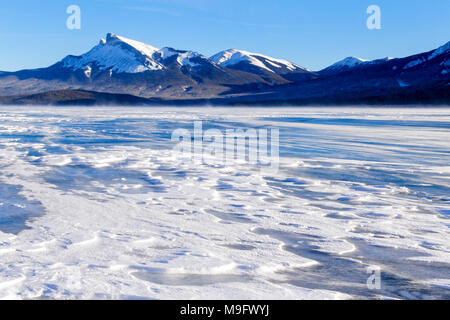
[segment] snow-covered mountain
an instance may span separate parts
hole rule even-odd
[[[88,52],[79,56],[70,55],[51,66],[47,68],[14,72],[0,72],[0,95],[10,95],[33,94],[53,90],[85,90],[134,95],[147,98],[158,97],[175,99],[182,98],[208,98],[225,92],[242,91],[241,87],[252,88],[284,83],[284,78],[277,81],[268,81],[255,74],[231,69],[221,66],[204,56],[196,52],[176,49],[166,47],[161,49],[144,43],[121,36],[110,33]]]
[[[99,44],[87,53],[80,56],[69,56],[63,59],[62,63],[65,68],[75,70],[87,70],[95,66],[100,70],[110,70],[117,73],[137,73],[152,70],[160,70],[164,68],[162,64],[153,59],[154,54],[158,52],[159,49],[147,44],[116,35],[109,33],[105,39],[101,39]]]
[[[213,61],[222,66],[229,67],[245,62],[257,67],[273,73],[282,73],[279,71],[289,71],[291,72],[299,70],[308,70],[286,60],[281,59],[277,59],[263,55],[240,50],[233,49],[229,49],[218,53],[210,58]]]
[[[147,71],[153,71],[162,70],[174,63],[180,67],[195,67],[212,63],[207,58],[198,53],[190,51],[177,50],[172,48],[164,48],[160,49],[144,43],[113,34],[109,33],[105,39],[101,39],[99,44],[87,53],[80,56],[68,56],[62,60],[63,67],[74,70],[91,70],[94,66],[100,71],[108,70],[112,73],[139,73]]]
[[[371,60],[367,60],[355,57],[347,57],[318,72],[322,74],[329,73],[336,73],[352,71],[356,69],[378,67],[384,68],[389,61],[394,71],[399,70],[405,70],[425,64],[432,64],[440,58],[443,60],[438,63],[442,66],[442,72],[446,75],[450,66],[449,58],[448,56],[450,52],[450,41],[438,48],[429,52],[423,53],[408,57],[396,59],[389,57],[383,59]]]
[[[50,67],[38,69],[13,72],[0,72],[0,103],[11,101],[77,101],[84,104],[88,98],[92,101],[146,101],[149,97],[161,101],[199,101],[207,99],[219,103],[230,100],[234,103],[259,102],[279,102],[294,101],[294,103],[364,101],[450,101],[448,86],[450,82],[450,41],[434,50],[402,58],[386,58],[369,61],[353,57],[346,58],[320,71],[314,72],[288,61],[246,51],[232,49],[223,51],[209,58],[197,52],[166,47],[161,49],[138,41],[110,33],[89,51],[79,56],[70,55]]]
[[[300,74],[311,74],[311,71],[286,60],[274,58],[260,54],[248,52],[243,50],[230,49],[228,50],[222,51],[209,58],[220,66],[221,66],[233,69],[257,74],[263,76],[270,77],[275,75],[283,78],[289,80],[289,76]]]
[[[295,86],[291,86],[281,89],[274,94],[268,94],[264,99],[271,101],[292,101],[299,103],[323,102],[328,103],[374,103],[378,104],[387,103],[429,103],[450,104],[450,92],[449,88],[450,80],[450,42],[434,50],[402,58],[384,58],[369,61],[353,57],[346,58],[316,73],[318,77],[312,81],[299,81]]]
[[[373,60],[367,60],[357,57],[350,56],[341,60],[322,70],[319,72],[326,73],[324,72],[331,73],[336,73],[341,72],[348,71],[352,69],[365,66],[381,64],[388,61],[394,58],[389,57]]]

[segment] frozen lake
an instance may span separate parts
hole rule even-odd
[[[97,108],[1,107],[0,113],[0,298],[145,299],[310,299],[385,298],[415,299],[450,298],[450,109],[324,108]],[[224,132],[228,129],[279,129],[279,170],[275,172],[261,170],[261,166],[244,162],[222,165],[181,161],[182,156],[173,151],[172,133],[177,129],[193,130],[195,121],[202,121],[203,127]],[[380,289],[368,288],[367,281],[374,267],[380,269]]]

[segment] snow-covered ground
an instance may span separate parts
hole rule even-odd
[[[259,109],[179,108],[71,108],[2,107],[0,113],[0,298],[113,299],[249,299],[450,298],[450,109],[345,109],[263,108]],[[253,165],[240,162],[230,166],[204,165],[181,162],[172,150],[171,133],[178,128],[193,129],[193,120],[201,120],[208,128],[280,128],[280,171],[270,174]],[[370,290],[366,284],[371,266],[381,267],[381,289]]]

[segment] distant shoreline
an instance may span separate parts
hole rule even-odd
[[[423,90],[410,93],[406,91],[389,95],[390,94],[376,96],[360,97],[343,96],[339,97],[319,97],[299,99],[288,99],[284,100],[269,96],[267,99],[254,99],[254,96],[247,96],[235,98],[191,99],[165,100],[167,99],[151,98],[148,99],[131,95],[81,90],[64,90],[50,91],[28,95],[21,95],[0,97],[0,105],[18,106],[23,105],[52,106],[162,106],[174,106],[181,107],[185,106],[218,107],[289,107],[328,107],[357,106],[378,107],[387,105],[409,107],[418,105],[435,107],[440,106],[445,107],[450,106],[450,89],[442,88],[443,89]]]

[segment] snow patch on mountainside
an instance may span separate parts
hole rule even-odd
[[[176,49],[166,47],[157,52],[160,54],[161,59],[167,59],[173,56],[177,56],[176,60],[179,65],[182,66],[187,66],[194,67],[199,65],[199,64],[193,61],[192,60],[192,59],[199,58],[207,59],[200,54],[192,51],[188,51],[174,50]]]
[[[404,70],[414,67],[426,61],[427,60],[423,57],[422,57],[420,58],[419,58],[410,62],[403,67]]]
[[[450,40],[449,42],[433,51],[434,52],[427,57],[421,57],[408,63],[408,64],[404,66],[404,69],[412,68],[412,67],[416,66],[425,62],[436,58],[437,57],[450,51]]]
[[[397,81],[400,87],[409,87],[410,85],[403,81],[399,79],[397,79]]]
[[[450,41],[444,45],[435,50],[428,58],[428,60],[430,60],[440,55],[450,51]]]

